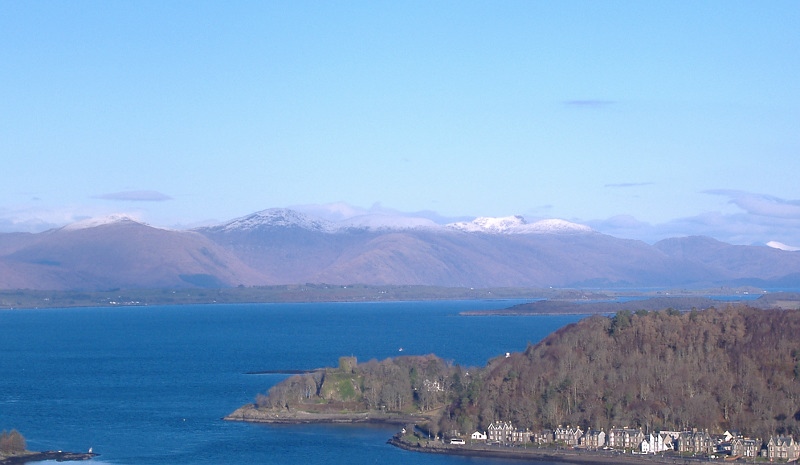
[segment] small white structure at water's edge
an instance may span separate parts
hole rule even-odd
[[[476,431],[471,434],[470,438],[471,440],[486,441],[487,439],[487,434],[479,431]]]

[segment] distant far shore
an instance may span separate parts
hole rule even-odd
[[[717,287],[705,289],[614,289],[538,288],[460,288],[414,285],[369,285],[297,284],[285,285],[211,289],[205,288],[156,289],[115,289],[88,291],[8,290],[0,290],[0,309],[22,309],[84,307],[121,307],[132,306],[266,303],[435,301],[440,300],[543,300],[554,302],[553,307],[535,311],[550,313],[587,312],[590,308],[567,308],[559,304],[566,302],[584,303],[609,301],[625,297],[641,298],[654,297],[683,297],[738,296],[751,301],[754,295],[769,294],[763,290],[751,287]]]
[[[99,455],[91,452],[81,453],[58,451],[46,451],[42,452],[28,452],[6,457],[0,458],[0,465],[17,465],[32,462],[37,462],[50,460],[54,460],[58,462],[69,461],[81,461],[91,459]]]

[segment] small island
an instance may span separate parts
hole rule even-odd
[[[463,367],[433,355],[400,357],[358,363],[354,357],[341,357],[338,366],[292,376],[272,387],[269,392],[227,416],[226,420],[274,423],[334,423],[379,422],[403,425],[389,443],[405,449],[422,452],[592,463],[652,460],[670,462],[692,458],[727,460],[763,458],[774,461],[791,461],[800,458],[800,411],[795,402],[800,396],[800,311],[756,308],[740,304],[727,304],[723,307],[683,312],[671,308],[657,311],[623,309],[612,316],[595,315],[564,327],[520,353],[499,354],[483,367]]]

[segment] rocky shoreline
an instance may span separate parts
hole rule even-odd
[[[32,452],[16,455],[0,458],[0,465],[17,465],[32,462],[36,462],[50,460],[54,460],[59,462],[68,461],[78,461],[89,460],[99,455],[91,452],[81,453],[58,451],[46,451],[42,452]]]
[[[244,406],[222,418],[227,421],[234,421],[258,423],[281,424],[341,423],[374,423],[404,425],[429,421],[427,416],[390,413],[376,411],[335,413],[322,413],[297,410],[271,410],[259,409],[251,404]]]
[[[404,435],[399,433],[386,441],[391,445],[408,451],[425,453],[522,460],[544,462],[556,462],[586,465],[626,464],[631,465],[654,464],[689,464],[696,463],[704,459],[671,455],[641,455],[627,454],[616,451],[596,451],[576,449],[562,449],[476,444],[453,445],[431,440],[426,440],[411,433]],[[424,423],[429,420],[427,416],[394,414],[379,412],[319,413],[295,410],[282,410],[258,409],[252,404],[241,407],[222,419],[229,421],[275,424],[345,424],[372,423],[401,425],[413,428],[411,425]]]

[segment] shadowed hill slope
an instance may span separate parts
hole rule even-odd
[[[53,230],[28,239],[0,261],[0,281],[4,287],[51,289],[102,289],[133,286],[138,287],[221,287],[257,284],[263,280],[260,274],[243,264],[237,257],[197,233],[157,229],[132,221],[124,221],[106,225],[88,228]]]
[[[631,313],[624,310],[612,318],[595,316],[565,327],[523,352],[490,362],[480,382],[480,394],[473,402],[455,403],[451,406],[460,424],[485,425],[496,419],[512,420],[517,424],[551,428],[561,424],[581,425],[585,427],[639,426],[646,429],[684,430],[693,427],[721,431],[730,428],[765,437],[777,433],[797,434],[800,430],[800,411],[796,401],[800,396],[800,341],[796,336],[800,330],[800,311],[760,310],[739,306],[684,313],[669,311]]]

